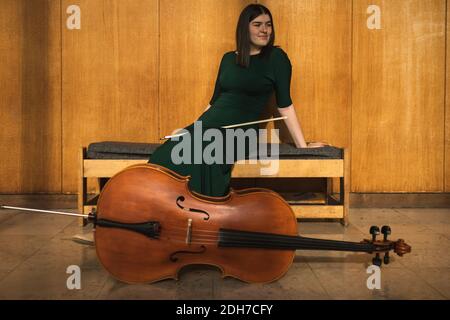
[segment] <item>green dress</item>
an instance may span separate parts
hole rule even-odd
[[[292,103],[290,95],[290,87],[292,66],[287,55],[280,47],[274,47],[266,57],[260,54],[250,56],[250,63],[248,69],[235,64],[236,53],[232,51],[225,53],[221,61],[213,95],[210,101],[211,107],[196,120],[201,122],[203,130],[210,128],[218,128],[222,126],[260,120],[269,99],[275,90],[278,108],[289,107]],[[189,188],[198,193],[210,196],[223,196],[228,194],[233,165],[228,162],[208,164],[204,163],[187,163],[175,164],[171,157],[172,149],[184,138],[180,137],[178,141],[168,140],[157,149],[150,157],[149,162],[166,167],[184,176],[190,175]],[[193,135],[194,123],[184,128]],[[258,124],[242,127],[242,129],[258,129]],[[202,148],[206,147],[210,142],[204,142]],[[191,137],[192,145],[195,137]],[[244,154],[248,156],[248,150]]]

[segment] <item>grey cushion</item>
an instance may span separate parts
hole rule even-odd
[[[320,148],[297,148],[293,145],[284,143],[279,144],[279,155],[281,159],[286,158],[312,159],[343,159],[343,149],[331,146],[328,146]],[[270,150],[270,145],[266,147]]]
[[[106,141],[104,142],[100,142],[92,143],[88,146],[87,155],[87,159],[148,159],[151,154],[161,145],[157,143],[144,143],[126,142]]]
[[[148,159],[151,154],[161,145],[157,143],[144,143],[128,142],[107,141],[103,142],[90,143],[87,152],[87,159]],[[283,143],[279,145],[279,153],[280,159],[343,159],[343,149],[335,147],[328,146],[321,148],[297,148],[292,145]],[[270,157],[270,145],[268,145],[267,150]]]

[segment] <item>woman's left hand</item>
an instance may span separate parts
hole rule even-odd
[[[325,142],[311,142],[307,143],[307,148],[317,148],[322,147],[329,146],[329,144]]]

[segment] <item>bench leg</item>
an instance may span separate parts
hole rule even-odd
[[[341,224],[346,227],[349,225],[349,202],[350,196],[349,198],[350,190],[350,152],[349,148],[345,148],[344,151],[344,173],[343,182],[340,187],[343,187],[344,200],[343,198],[344,214],[344,215],[342,219],[341,220]]]
[[[86,148],[82,147],[80,151],[80,155],[79,159],[80,163],[79,171],[78,184],[78,211],[80,214],[84,214],[84,205],[86,204],[87,200],[87,178],[84,177],[84,161],[86,154]],[[79,218],[79,225],[84,227],[87,223],[87,219],[83,218]]]

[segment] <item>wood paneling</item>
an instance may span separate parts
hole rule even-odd
[[[1,121],[0,132],[0,192],[7,193],[61,192],[61,96],[60,65],[61,57],[59,1],[46,0],[5,0],[1,2],[0,19],[0,91],[1,95],[0,116]]]
[[[196,120],[204,111],[212,96],[221,58],[225,52],[235,50],[235,29],[241,10],[247,5],[256,1],[236,0],[160,0],[161,14],[160,28],[161,32],[160,49],[160,136],[169,135],[176,129],[184,127]]]
[[[369,30],[366,23],[369,16],[366,9],[374,2],[366,0],[354,0],[353,5],[353,100],[352,113],[352,192],[443,192],[444,126],[445,34],[446,5],[445,0],[432,0],[428,1],[416,0],[394,0],[376,1],[381,10],[381,30]]]
[[[339,0],[265,0],[259,2],[268,7],[273,16],[276,35],[275,42],[286,51],[291,61],[293,70],[291,88],[291,94],[306,141],[325,141],[341,147],[348,147],[350,143],[351,111],[351,97],[350,93],[351,83],[351,2]],[[281,130],[281,139],[287,141],[292,140],[282,122],[277,122],[275,126]]]
[[[158,37],[159,27],[158,0],[145,0],[121,1],[116,0],[102,1],[81,0],[75,2],[81,7],[81,30],[70,30],[65,27],[65,21],[68,16],[66,9],[74,1],[62,0],[63,30],[62,34],[63,88],[62,98],[63,104],[62,122],[63,126],[63,192],[76,192],[78,167],[78,153],[82,145],[105,140],[114,140],[144,142],[154,142],[158,140],[158,60],[159,52]]]
[[[445,120],[445,144],[444,167],[444,178],[445,192],[450,192],[450,50],[449,52],[450,44],[450,39],[448,35],[450,31],[450,4],[447,0],[447,12],[446,39],[447,43],[446,50],[446,87]]]
[[[450,10],[447,0],[380,0],[375,3],[367,0],[106,0],[2,0],[0,14],[0,121],[0,193],[64,192],[75,193],[77,188],[78,154],[80,147],[95,141],[110,140],[158,142],[159,137],[189,124],[200,116],[211,97],[221,57],[226,51],[235,50],[235,28],[241,10],[249,3],[260,2],[273,12],[277,43],[289,54],[293,67],[291,94],[307,141],[322,140],[351,149],[351,192],[450,192],[450,71],[446,70],[446,31],[450,30],[446,15]],[[66,29],[67,7],[73,3],[81,7],[81,30]],[[367,29],[367,7],[373,3],[381,8],[381,30]],[[278,121],[276,127],[282,129],[282,139],[290,140],[286,129]]]

